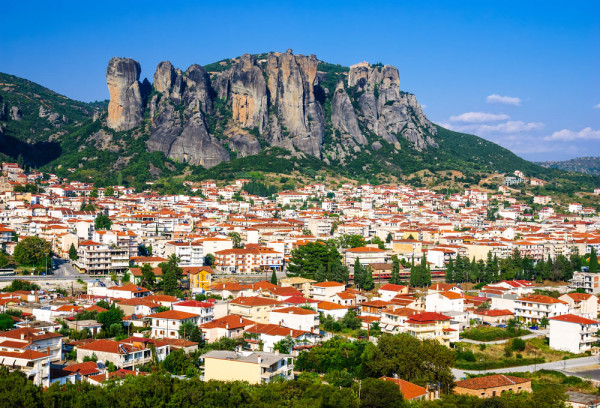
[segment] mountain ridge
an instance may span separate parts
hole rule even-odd
[[[152,82],[140,79],[141,66],[133,59],[113,58],[106,69],[111,102],[86,103],[74,101],[29,81],[5,74],[1,78],[14,84],[0,86],[0,148],[4,160],[22,155],[31,166],[45,169],[63,177],[93,180],[100,184],[122,182],[141,188],[153,180],[182,176],[191,181],[209,178],[221,179],[247,175],[255,167],[269,173],[268,161],[272,161],[284,171],[294,170],[310,178],[321,172],[374,182],[404,179],[425,169],[443,182],[445,171],[461,171],[463,180],[477,181],[494,172],[505,173],[520,170],[531,176],[555,181],[557,185],[576,182],[592,186],[598,179],[564,173],[536,165],[491,142],[476,136],[450,131],[427,120],[414,95],[400,90],[399,71],[390,65],[362,63],[347,67],[318,60],[315,56],[295,55],[289,50],[285,53],[250,54],[202,66],[194,64],[184,71],[165,61],[158,64]],[[23,112],[19,121],[10,116],[15,107]],[[43,104],[45,98],[53,103],[47,107]]]
[[[600,175],[600,157],[595,157],[587,156],[585,157],[579,157],[567,160],[559,161],[547,161],[535,162],[543,167],[550,168],[554,168],[566,171],[570,171],[593,175]]]

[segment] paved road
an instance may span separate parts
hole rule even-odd
[[[484,341],[478,341],[469,339],[461,338],[460,342],[475,344],[484,344],[488,345],[497,344],[502,344],[512,340],[512,338],[486,342]],[[543,336],[547,336],[548,332],[547,330],[537,330],[528,335],[520,336],[520,338],[524,340]]]
[[[600,358],[597,356],[593,356],[589,357],[584,357],[539,364],[516,367],[503,368],[490,370],[464,370],[453,368],[452,371],[456,379],[460,379],[465,378],[467,373],[470,374],[503,373],[518,372],[529,372],[544,369],[562,371],[578,367],[586,366],[600,363]]]

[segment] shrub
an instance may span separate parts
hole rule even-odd
[[[526,346],[526,342],[523,340],[519,338],[513,338],[511,346],[512,346],[512,350],[517,351],[524,351]]]

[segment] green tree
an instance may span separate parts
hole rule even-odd
[[[335,246],[329,242],[326,243],[318,241],[319,242],[310,242],[293,250],[288,265],[288,276],[299,276],[311,279],[315,279],[320,266],[324,268],[323,276],[332,277],[344,277],[348,271],[341,263],[342,257]]]
[[[339,240],[340,242],[340,246],[343,248],[354,248],[361,247],[365,246],[365,242],[364,237],[354,234],[345,234],[341,236],[340,236]]]
[[[359,258],[357,257],[354,264],[353,268],[354,276],[354,283],[357,288],[364,289],[365,282],[366,278],[366,274],[365,269],[360,262]]]
[[[97,315],[96,320],[103,325],[103,329],[109,332],[114,324],[122,325],[122,319],[124,315],[123,311],[117,307],[113,304],[106,312],[102,312]]]
[[[142,279],[140,283],[142,286],[146,286],[151,288],[155,286],[156,281],[156,277],[153,269],[151,265],[149,264],[144,264],[141,268]]]
[[[233,231],[229,233],[228,232],[228,237],[232,240],[234,249],[235,248],[240,248],[242,247],[241,242],[242,241],[241,236],[238,232]]]
[[[114,197],[114,188],[111,186],[109,186],[105,188],[104,195],[106,197]]]
[[[592,273],[598,273],[599,268],[597,255],[594,247],[593,246],[590,253],[589,262],[589,272]]]
[[[451,283],[453,282],[454,272],[454,262],[451,256],[450,258],[447,267],[446,266],[445,277],[446,283]]]
[[[278,285],[278,281],[277,277],[276,272],[277,271],[273,270],[270,282],[271,283],[274,285]]]
[[[110,230],[111,226],[112,226],[112,222],[108,216],[102,213],[98,213],[97,217],[95,219],[94,224],[95,230]]]
[[[90,196],[92,198],[98,198],[98,190],[95,186],[90,193],[89,197]]]
[[[209,253],[209,254],[206,255],[205,258],[204,262],[206,266],[210,266],[212,267],[214,265],[215,259],[214,255]]]
[[[164,262],[158,265],[162,269],[163,279],[163,289],[166,295],[176,295],[178,292],[178,281],[182,278],[183,270],[177,265],[181,260],[174,255],[168,257],[168,262]]]
[[[69,249],[69,258],[72,260],[77,260],[78,258],[78,254],[76,249],[73,243],[72,243]]]
[[[292,352],[293,347],[295,343],[294,339],[290,336],[289,335],[284,338],[280,340],[273,345],[273,350],[284,354],[288,354]]]
[[[525,341],[520,338],[514,338],[511,343],[512,350],[517,351],[524,351],[526,346],[526,345]]]
[[[48,258],[52,252],[50,243],[47,241],[38,237],[28,237],[18,242],[14,251],[14,258],[17,263],[21,265],[43,267],[48,262]]]
[[[14,323],[15,323],[13,319],[10,315],[3,313],[4,314],[0,314],[0,331],[5,331],[14,328]]]
[[[392,258],[392,268],[389,282],[393,284],[400,284],[400,278],[399,274],[400,268],[400,263],[399,259],[397,255],[393,255]]]
[[[547,327],[549,324],[549,319],[547,317],[543,317],[540,321],[540,326],[543,327]]]
[[[366,408],[396,408],[405,406],[402,394],[399,388],[395,383],[378,379],[370,378],[366,378],[359,384],[354,384],[355,391],[358,396],[358,389],[360,386],[360,406]]]
[[[389,233],[388,234],[386,238],[386,243],[391,243],[393,239],[391,232]]]
[[[367,291],[374,289],[374,283],[372,270],[371,265],[367,266],[365,272],[365,276],[363,285],[363,289]]]
[[[181,325],[179,329],[179,333],[180,337],[194,342],[201,343],[203,342],[203,336],[197,325],[190,321],[187,321]]]

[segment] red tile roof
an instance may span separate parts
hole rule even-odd
[[[599,322],[595,320],[585,318],[581,316],[579,316],[572,314],[566,314],[564,315],[556,316],[549,319],[549,320],[553,320],[567,322],[571,323],[587,325],[594,324],[599,324]]]
[[[531,382],[531,380],[523,378],[498,374],[482,377],[472,378],[456,382],[456,386],[464,388],[478,390],[482,390],[492,388],[509,386]]]
[[[426,388],[417,385],[407,381],[401,379],[388,377],[380,377],[381,380],[393,382],[399,386],[401,392],[403,397],[408,400],[411,400],[415,398],[420,397],[427,394]]]
[[[152,318],[157,318],[171,320],[181,320],[193,318],[199,316],[199,315],[192,313],[185,312],[173,310],[169,310],[162,312],[156,313],[146,316]]]

